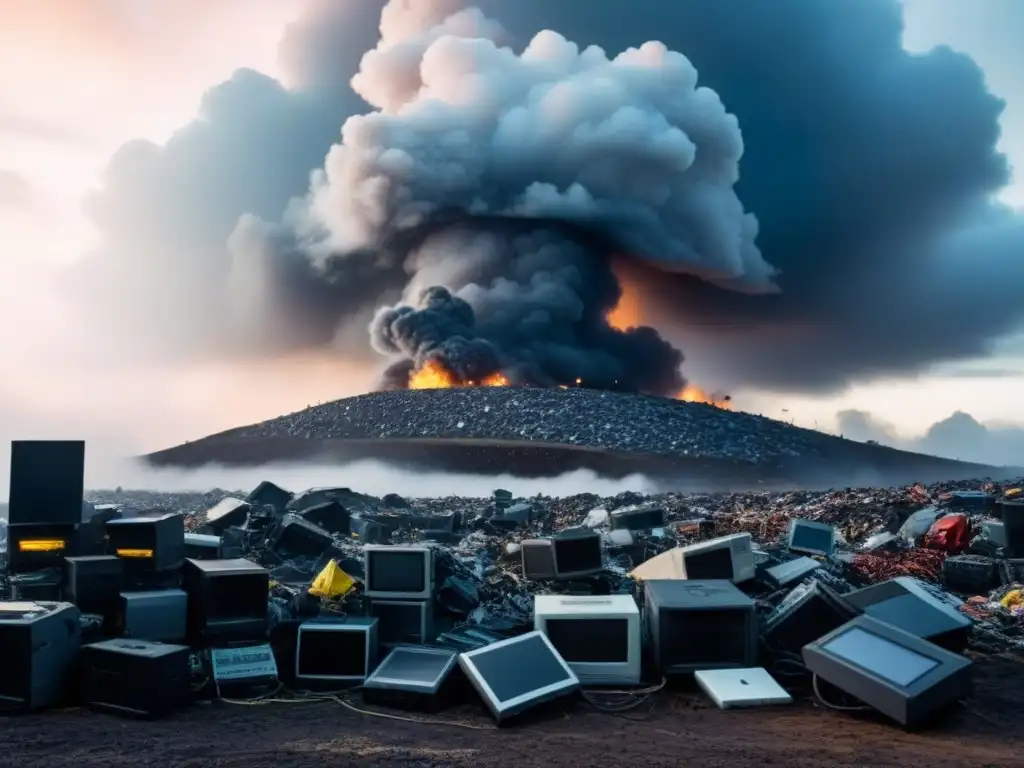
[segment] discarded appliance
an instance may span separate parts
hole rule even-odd
[[[220,536],[209,534],[202,534],[186,532],[184,536],[184,555],[186,559],[201,560],[213,560],[220,559],[223,541]]]
[[[1008,557],[1015,558],[1024,557],[1024,500],[1004,500],[1002,504],[1002,518],[1006,540],[1005,548]]]
[[[148,578],[172,572],[180,568],[184,559],[184,517],[180,514],[165,514],[160,516],[125,518],[110,521],[105,525],[108,542],[107,554],[115,555],[123,560],[126,583],[145,582]]]
[[[600,535],[594,531],[582,528],[564,530],[551,537],[556,575],[555,579],[571,579],[593,575],[603,571],[604,567]]]
[[[538,595],[534,597],[534,629],[544,633],[583,685],[638,685],[641,675],[641,633],[639,609],[632,595],[586,596]]]
[[[951,500],[953,504],[966,509],[988,512],[995,508],[997,497],[993,494],[980,491],[953,491]]]
[[[351,515],[338,501],[327,501],[327,502],[309,507],[297,514],[307,521],[332,534],[339,534],[347,536],[351,531]]]
[[[1008,545],[1005,526],[1002,520],[986,520],[981,523],[981,530],[982,536],[993,544],[996,548],[1004,548]]]
[[[372,598],[368,600],[367,614],[378,619],[378,642],[383,647],[392,647],[396,645],[420,645],[428,642],[432,635],[433,623],[433,600],[397,600]]]
[[[549,539],[530,539],[520,542],[523,576],[528,580],[548,580],[556,578],[557,572],[555,561],[553,541]]]
[[[107,713],[149,718],[166,716],[187,705],[191,697],[190,682],[190,652],[187,646],[160,643],[134,639],[115,638],[82,647],[83,688],[82,693],[84,703],[91,708]]]
[[[534,509],[532,505],[524,503],[520,503],[509,506],[502,511],[500,516],[501,520],[514,521],[517,525],[524,526],[528,525],[535,515]]]
[[[870,617],[887,623],[913,635],[932,642],[953,652],[959,652],[966,648],[973,621],[956,608],[962,601],[947,593],[937,594],[936,589],[930,589],[917,579],[906,577],[900,577],[859,589],[844,596],[847,602]]]
[[[217,690],[221,696],[225,694],[246,696],[263,687],[276,684],[280,678],[274,652],[269,643],[257,642],[210,649],[210,673]]]
[[[664,507],[657,505],[645,505],[637,507],[623,508],[612,511],[609,516],[609,522],[611,530],[625,530],[636,531],[651,530],[664,527],[666,522],[666,513]]]
[[[62,569],[64,557],[78,555],[78,533],[76,524],[64,523],[22,523],[7,525],[7,569],[9,574],[20,574],[50,568]]]
[[[943,563],[943,581],[950,589],[973,594],[985,594],[998,583],[998,575],[996,563],[992,558],[979,555],[954,555],[946,558]]]
[[[783,588],[796,584],[821,567],[821,563],[813,558],[805,556],[765,569],[764,573],[767,581],[776,588]]]
[[[752,667],[756,664],[758,648],[758,622],[754,601],[743,593],[731,582],[724,580],[645,580],[644,624],[655,664],[663,676],[690,674],[697,670]]]
[[[44,602],[59,602],[64,600],[62,575],[58,569],[49,568],[43,570],[9,575],[7,582],[10,590],[10,599],[15,601]]]
[[[458,660],[460,667],[495,719],[500,723],[545,703],[578,692],[581,683],[542,632],[533,631],[528,633],[461,654]]]
[[[264,480],[248,495],[246,500],[251,504],[257,506],[269,506],[273,508],[276,514],[281,515],[285,514],[288,504],[293,498],[293,494],[273,483]]]
[[[912,728],[926,723],[930,717],[969,695],[972,667],[970,660],[883,622],[862,615],[803,648],[802,655],[806,667],[818,679],[823,680],[905,726]]]
[[[102,615],[112,619],[116,614],[124,581],[123,562],[118,556],[98,556],[70,557],[65,559],[63,586],[65,599],[74,604],[83,612]]]
[[[786,545],[789,550],[806,554],[827,557],[831,555],[835,548],[835,528],[829,524],[808,520],[793,518],[789,524]]]
[[[273,535],[272,546],[278,552],[289,555],[317,557],[333,544],[334,540],[330,533],[308,521],[296,514],[286,514]]]
[[[427,546],[381,545],[364,545],[364,571],[365,595],[370,598],[381,598],[411,600],[431,600],[434,595],[434,564],[433,549]]]
[[[699,686],[720,709],[786,704],[792,703],[792,696],[776,682],[764,668],[748,668],[741,669],[699,670],[694,673],[695,680]]]
[[[3,672],[0,676],[0,712],[9,714],[37,710],[60,703],[67,697],[75,673],[80,645],[79,609],[67,602],[10,602],[0,602],[0,648],[4,649],[2,660]]]
[[[843,597],[817,578],[824,572],[818,572],[814,578],[790,591],[767,617],[762,630],[762,640],[771,653],[798,653],[803,646],[842,625],[857,616],[857,610],[846,602]]]
[[[240,559],[205,561],[186,559],[182,569],[182,588],[188,596],[188,641],[195,646],[227,644],[265,640],[267,632],[267,608],[269,597],[269,574],[266,569],[248,560]]]
[[[153,591],[121,592],[117,626],[120,635],[128,638],[160,642],[179,643],[187,638],[187,594],[179,588]]]
[[[395,648],[364,682],[361,690],[364,701],[371,704],[430,713],[438,712],[454,703],[460,696],[460,683],[464,682],[464,678],[458,666],[458,654],[454,651],[445,649],[414,647]]]
[[[377,628],[378,620],[374,618],[358,617],[347,617],[340,619],[312,619],[302,623],[298,628],[295,664],[295,679],[304,685],[317,684],[362,683],[371,673],[378,654]]]
[[[228,497],[223,499],[205,513],[206,520],[205,525],[217,532],[232,526],[241,526],[246,522],[249,511],[253,507],[250,503],[234,497]]]
[[[82,521],[84,477],[85,441],[13,440],[11,446],[9,502],[7,515],[10,526],[25,524],[52,524],[76,526]]]
[[[690,579],[703,580],[726,579],[738,584],[755,578],[756,570],[750,533],[738,533],[666,551],[637,566],[630,575],[641,581],[653,579]]]

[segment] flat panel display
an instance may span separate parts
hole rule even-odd
[[[553,654],[541,636],[534,635],[521,641],[474,653],[472,662],[481,677],[494,694],[498,702],[507,702],[546,687],[559,684],[571,679],[565,668]]]
[[[834,532],[828,529],[795,523],[792,538],[790,544],[791,548],[811,551],[829,553],[834,547]]]
[[[452,654],[428,653],[396,649],[384,661],[374,674],[374,678],[409,681],[427,684],[432,684],[438,679],[452,659]]]

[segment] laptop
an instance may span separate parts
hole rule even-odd
[[[699,686],[714,702],[721,709],[761,706],[792,703],[792,697],[762,668],[706,670],[695,672],[695,679]]]

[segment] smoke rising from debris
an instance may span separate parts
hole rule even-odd
[[[688,366],[726,384],[827,391],[859,378],[918,370],[936,361],[983,354],[993,338],[1019,327],[1024,307],[1011,295],[1024,276],[1021,217],[992,208],[988,200],[1008,179],[1007,163],[995,150],[1001,107],[972,60],[944,49],[913,56],[901,49],[901,9],[897,0],[753,3],[645,0],[623,15],[620,1],[479,0],[477,12],[455,2],[393,3],[368,2],[322,3],[287,35],[281,51],[295,89],[246,71],[209,93],[201,121],[186,127],[163,148],[141,143],[122,149],[92,207],[104,245],[75,275],[75,291],[89,294],[90,321],[124,323],[129,310],[139,355],[272,355],[289,348],[334,347],[347,356],[371,356],[365,329],[372,319],[374,346],[418,364],[433,356],[456,356],[474,372],[487,356],[525,379],[580,379],[669,392],[667,369],[679,360],[668,340],[688,351]],[[610,256],[631,261],[630,277],[642,291],[644,319],[662,331],[621,335],[602,321],[617,299]],[[420,296],[441,285],[452,298],[423,316]],[[462,324],[446,347],[427,322]]]

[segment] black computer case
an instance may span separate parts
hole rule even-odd
[[[187,704],[190,697],[190,652],[187,646],[123,638],[117,638],[85,646],[82,650],[83,683],[82,692],[84,703],[92,708],[112,713],[144,718],[155,718],[169,714]]]

